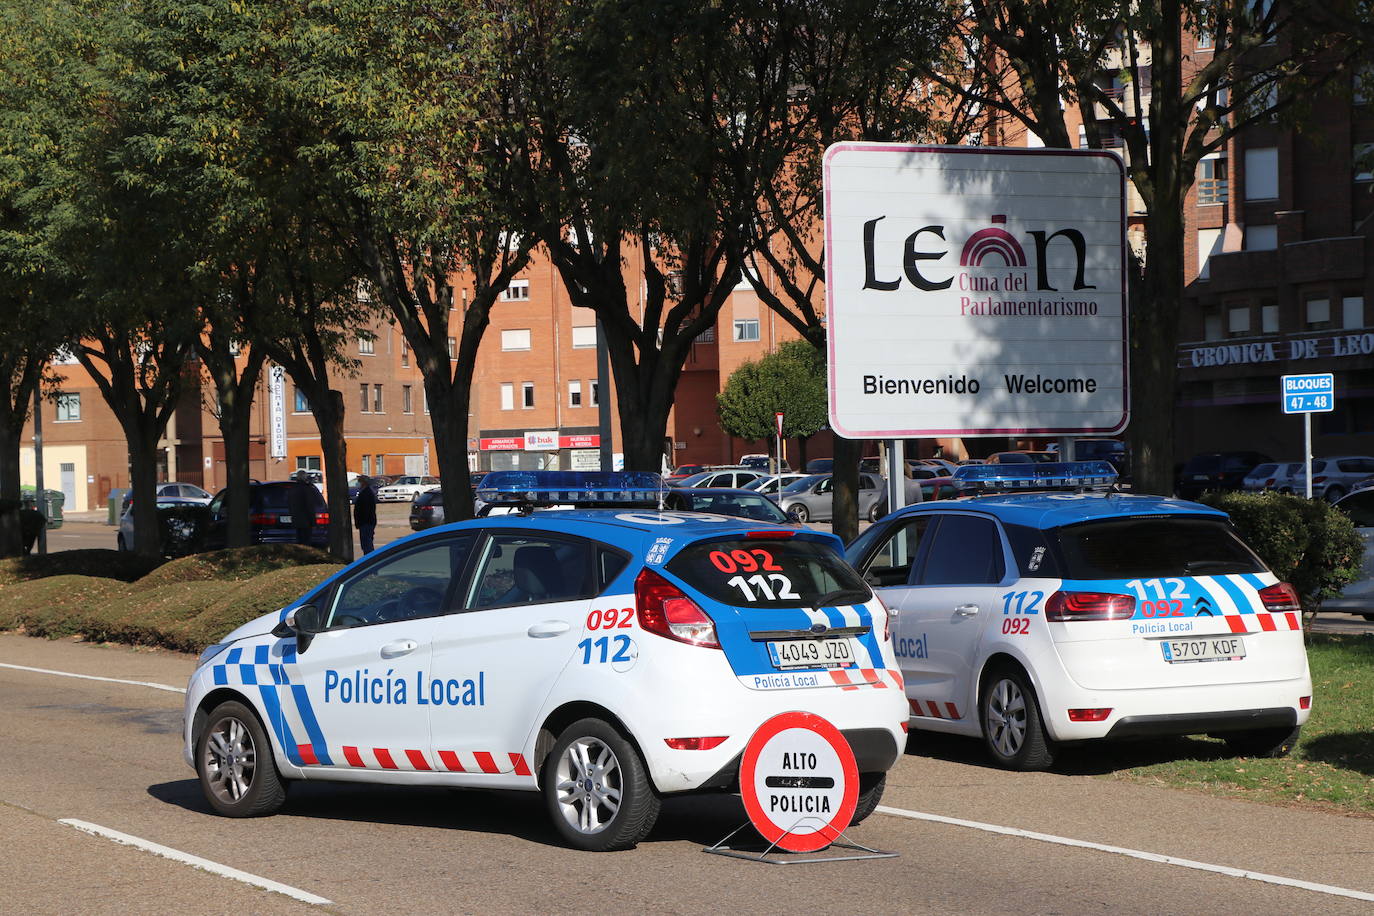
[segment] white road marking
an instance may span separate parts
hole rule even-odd
[[[187,689],[157,683],[104,677],[4,663],[0,663],[0,668],[4,668],[51,675],[145,687],[176,693],[185,694]]]
[[[1374,901],[1372,893],[1232,867],[1212,864],[1160,854],[1063,837],[1031,831],[880,805],[875,810],[889,815],[957,826],[1003,835],[1026,838],[1049,843],[1112,853],[1157,863],[1187,868],[1364,901]]]
[[[307,903],[325,905],[332,904],[330,900],[290,886],[142,839],[91,823],[74,819],[61,819],[57,822],[93,835],[104,837],[121,844],[130,846],[225,877],[281,894]]]

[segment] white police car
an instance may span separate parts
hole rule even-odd
[[[843,731],[855,754],[861,779],[856,822],[873,810],[905,742],[906,710],[883,606],[843,558],[833,535],[712,515],[635,509],[635,499],[655,505],[662,485],[656,474],[505,473],[488,475],[478,495],[485,502],[612,504],[621,508],[504,515],[442,526],[405,538],[347,567],[286,608],[241,627],[204,652],[187,690],[184,750],[213,809],[228,816],[259,816],[280,808],[291,779],[540,790],[559,833],[573,846],[594,851],[631,847],[652,829],[663,794],[734,789],[743,748],[758,726],[781,711],[802,710],[820,715]]]
[[[1057,743],[1091,739],[1205,733],[1221,736],[1238,752],[1260,756],[1287,753],[1308,716],[1312,694],[1297,597],[1290,586],[1277,580],[1234,532],[1225,513],[1198,504],[1162,497],[1103,492],[1005,493],[1010,491],[1110,483],[1116,475],[1106,462],[1073,462],[1064,464],[964,467],[954,476],[961,489],[995,494],[922,504],[897,511],[873,526],[848,547],[847,556],[897,617],[895,648],[905,681],[912,727],[983,737],[993,759],[1006,768],[1037,769],[1051,765]]]

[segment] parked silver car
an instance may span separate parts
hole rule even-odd
[[[827,521],[832,519],[833,479],[832,474],[818,474],[803,478],[786,487],[776,498],[781,508],[796,522],[805,523],[812,520]],[[875,509],[883,491],[880,477],[868,474],[859,474],[858,513],[860,518],[876,519]]]
[[[1334,503],[1351,491],[1364,479],[1374,474],[1374,457],[1364,456],[1341,456],[1332,458],[1312,459],[1312,494],[1314,498],[1320,498]],[[1301,495],[1305,493],[1306,483],[1303,468],[1300,463],[1291,480],[1291,492]]]
[[[1347,585],[1339,597],[1326,599],[1321,606],[1322,611],[1345,612],[1362,616],[1368,620],[1374,621],[1374,489],[1366,489],[1351,493],[1335,503],[1336,508],[1345,513],[1352,521],[1365,546],[1360,577],[1354,582]]]

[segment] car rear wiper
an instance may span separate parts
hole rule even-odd
[[[830,606],[840,603],[841,599],[851,599],[846,603],[867,601],[871,594],[865,590],[854,588],[844,588],[829,592],[817,598],[813,606],[818,607]]]

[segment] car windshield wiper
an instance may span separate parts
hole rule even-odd
[[[814,603],[815,607],[831,606],[838,603],[843,599],[860,602],[869,600],[870,593],[866,590],[851,587],[831,591],[819,597]]]

